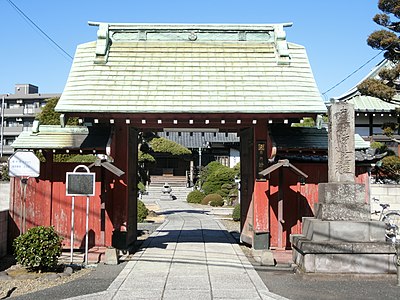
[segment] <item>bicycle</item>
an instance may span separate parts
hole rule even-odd
[[[388,210],[389,206],[391,205],[387,204],[380,203],[379,199],[374,197],[373,200],[378,203],[382,207],[381,211],[375,211],[376,214],[380,212],[379,221],[381,221],[385,223],[385,237],[387,242],[390,242],[394,244],[400,242],[400,211],[396,210]]]

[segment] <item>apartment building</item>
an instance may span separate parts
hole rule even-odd
[[[15,84],[15,94],[1,94],[1,116],[0,147],[0,153],[1,157],[6,156],[10,156],[13,152],[11,145],[21,132],[32,127],[35,117],[46,103],[47,99],[61,96],[61,93],[49,94],[43,94],[39,93],[39,89],[37,86],[30,84]]]

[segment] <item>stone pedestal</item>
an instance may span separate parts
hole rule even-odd
[[[291,235],[291,240],[293,248],[293,260],[298,266],[301,271],[308,273],[344,273],[375,274],[396,273],[396,268],[393,263],[394,249],[391,245],[385,242],[385,232],[384,223],[377,221],[325,221],[314,218],[303,218],[303,234],[297,235]]]
[[[165,183],[162,189],[162,195],[160,196],[160,200],[174,200],[174,198],[172,194],[171,193],[172,189],[168,183]]]

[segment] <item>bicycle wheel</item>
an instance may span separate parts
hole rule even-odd
[[[400,213],[395,211],[389,211],[383,216],[382,220],[385,224],[386,228],[385,227],[385,232],[386,240],[395,243],[397,239],[398,241],[400,238],[400,230],[399,232],[400,224]]]

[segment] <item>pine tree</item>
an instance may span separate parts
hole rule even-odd
[[[375,15],[372,21],[385,28],[371,33],[367,40],[367,44],[374,49],[380,50],[384,52],[384,57],[391,63],[389,67],[382,69],[379,73],[379,78],[371,78],[367,79],[357,86],[358,89],[362,95],[373,96],[381,99],[384,101],[392,103],[400,103],[400,100],[394,98],[400,85],[399,79],[400,71],[400,40],[399,36],[400,30],[400,0],[379,0],[378,7],[382,12]]]

